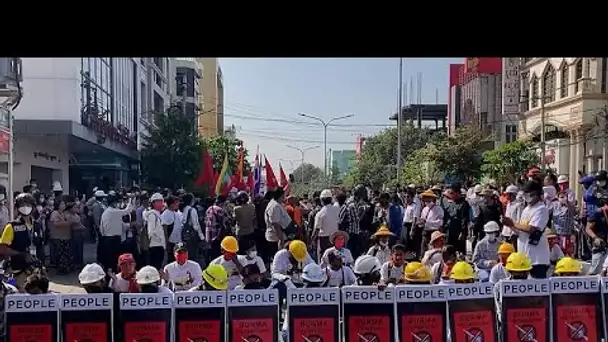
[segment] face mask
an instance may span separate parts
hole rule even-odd
[[[252,250],[254,251],[249,251],[247,254],[249,258],[253,259],[257,257],[257,250]]]
[[[607,183],[605,182],[607,181],[598,181],[597,184],[598,186],[603,188],[604,187],[605,187]]]
[[[178,264],[181,264],[179,265],[186,263],[186,262],[188,259],[188,253],[182,252],[180,253],[175,253],[175,258]]]
[[[490,243],[494,243],[498,240],[497,239],[496,235],[492,234],[491,234],[489,235],[488,236],[488,240]]]
[[[25,216],[26,216],[30,215],[33,209],[31,206],[23,206],[18,208],[19,213]]]
[[[344,247],[345,243],[346,242],[342,239],[336,239],[334,242],[334,246],[338,249],[340,249]]]
[[[164,205],[165,204],[161,201],[155,201],[153,204],[153,208],[158,211],[161,211],[163,209]]]
[[[143,293],[158,293],[158,285],[154,284],[145,284],[147,285],[142,285],[140,286],[142,294]]]
[[[379,241],[379,245],[383,247],[389,246],[388,245],[388,241]]]

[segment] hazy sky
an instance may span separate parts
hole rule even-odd
[[[354,149],[357,134],[370,135],[392,124],[388,117],[396,111],[398,100],[398,58],[298,59],[241,59],[221,58],[220,62],[223,72],[225,107],[225,126],[235,125],[238,137],[242,139],[253,156],[259,144],[260,152],[266,154],[277,171],[279,161],[288,173],[300,164],[300,153],[285,146],[292,145],[303,149],[319,145],[319,148],[306,152],[304,161],[323,167],[323,129],[319,122],[298,116],[302,112],[327,120],[352,113],[354,117],[334,122],[338,126],[328,127],[328,150]],[[404,82],[408,84],[411,76],[415,86],[417,72],[423,72],[422,98],[424,103],[435,103],[437,88],[440,103],[447,103],[449,68],[449,63],[461,63],[465,58],[429,58],[425,59],[404,59]]]

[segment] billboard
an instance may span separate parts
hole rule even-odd
[[[508,115],[517,114],[519,113],[520,95],[520,58],[502,58],[502,115]]]
[[[465,75],[468,74],[474,74],[478,73],[485,74],[500,74],[502,71],[502,58],[498,57],[494,58],[467,57],[465,60],[464,71]]]

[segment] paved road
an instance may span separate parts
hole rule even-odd
[[[84,289],[80,285],[78,279],[78,273],[81,271],[79,270],[66,275],[57,275],[55,269],[49,269],[48,271],[51,282],[50,286],[52,291],[63,293],[85,293]],[[89,263],[94,262],[96,258],[96,244],[85,244],[84,249],[84,262]]]

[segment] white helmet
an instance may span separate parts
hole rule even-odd
[[[52,191],[63,191],[63,189],[60,182],[58,181],[54,181],[53,184]]]
[[[158,200],[162,201],[163,200],[163,196],[159,193],[154,193],[150,198],[150,202],[158,201]]]
[[[151,266],[143,266],[136,274],[136,280],[137,284],[143,285],[150,284],[160,281],[160,275],[158,271],[155,267]]]
[[[105,278],[106,274],[103,269],[100,265],[96,263],[91,263],[93,264],[88,264],[84,266],[78,277],[81,285],[91,284],[99,281]]]
[[[519,188],[517,186],[513,185],[508,185],[505,191],[505,192],[509,194],[517,194],[519,192]]]
[[[311,263],[304,267],[303,271],[301,276],[303,280],[313,283],[324,283],[327,279],[327,274],[319,265],[315,263]]]
[[[106,197],[106,195],[104,191],[102,190],[96,190],[94,194],[95,197]]]
[[[484,226],[484,232],[489,232],[487,233],[494,232],[498,232],[500,229],[499,224],[494,221],[488,221]]]
[[[482,185],[478,184],[474,186],[474,193],[476,193],[477,194],[482,192],[483,190],[483,189]]]
[[[373,256],[369,255],[364,255],[357,258],[355,262],[353,270],[355,274],[361,275],[366,274],[370,274],[376,271],[380,271],[382,266],[377,258]]]
[[[332,198],[332,193],[330,189],[324,189],[320,194],[319,198]]]
[[[557,182],[558,184],[567,183],[569,180],[568,176],[564,175],[560,175],[557,180]]]

